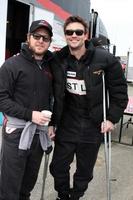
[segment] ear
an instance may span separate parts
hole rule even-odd
[[[30,36],[29,32],[27,35],[27,42],[29,42]]]
[[[53,40],[51,36],[50,44],[49,42],[49,48]]]
[[[88,40],[89,35],[88,31],[85,35],[85,40]]]
[[[48,48],[50,47],[51,43],[50,41]]]

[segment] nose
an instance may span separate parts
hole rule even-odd
[[[40,37],[39,41],[42,42],[43,42],[43,37]]]
[[[73,32],[72,36],[77,36],[75,32]]]

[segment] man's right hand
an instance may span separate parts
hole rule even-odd
[[[44,125],[45,123],[50,121],[51,119],[50,118],[45,116],[42,112],[38,111],[33,111],[32,114],[32,122],[38,125]]]

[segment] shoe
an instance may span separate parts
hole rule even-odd
[[[81,197],[77,196],[71,194],[70,196],[70,200],[79,200],[80,198]]]

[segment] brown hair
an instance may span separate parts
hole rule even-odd
[[[79,16],[71,16],[67,18],[64,24],[64,33],[66,29],[66,28],[68,25],[68,24],[76,22],[80,23],[84,26],[85,30],[85,33],[87,33],[89,29],[89,27],[85,20]]]

